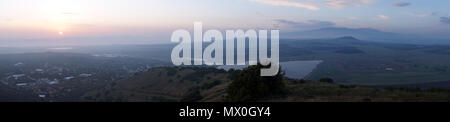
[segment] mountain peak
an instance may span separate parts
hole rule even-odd
[[[335,39],[344,40],[360,40],[352,36],[344,36],[342,37],[337,38]]]
[[[381,31],[376,29],[370,28],[354,28],[338,27],[329,27],[325,28],[322,28],[317,30],[324,31],[339,31],[354,32],[360,31],[365,32],[369,32],[384,33]]]

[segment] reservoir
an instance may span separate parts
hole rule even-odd
[[[301,79],[303,78],[312,72],[317,66],[318,65],[324,61],[320,60],[308,60],[306,61],[291,61],[283,62],[279,63],[281,64],[282,71],[286,72],[285,73],[285,76],[290,78]],[[232,65],[234,66],[228,65],[222,65],[224,66],[219,66],[216,68],[221,69],[227,70],[234,69],[239,69],[239,70],[243,69],[248,66],[240,66]]]

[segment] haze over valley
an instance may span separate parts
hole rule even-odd
[[[60,101],[99,101],[103,102],[120,101],[134,102],[139,101],[150,102],[173,101],[191,102],[266,101],[450,101],[450,12],[448,8],[450,1],[446,0],[425,1],[421,0],[395,1],[389,0],[194,0],[94,0],[41,0],[37,1],[19,0],[1,0],[0,5],[0,101],[39,101],[43,102]],[[206,32],[220,32],[226,44],[227,30],[254,30],[258,32],[262,30],[279,32],[279,59],[282,71],[271,77],[256,76],[264,66],[258,65],[253,66],[245,65],[240,66],[214,65],[175,66],[171,58],[172,51],[179,43],[171,42],[172,36],[176,30],[185,30],[189,33],[183,39],[203,41],[203,49],[219,40],[215,36],[209,43]],[[245,57],[249,58],[249,51],[261,50],[261,47],[253,49],[246,40]],[[201,23],[201,34],[195,32],[195,23]],[[264,38],[258,34],[258,39]]]

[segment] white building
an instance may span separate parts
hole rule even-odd
[[[16,80],[20,78],[21,77],[25,76],[25,74],[15,74],[17,75],[13,75],[11,76],[15,78],[13,79],[17,79]]]
[[[16,66],[20,66],[24,64],[25,63],[19,62],[13,65]]]
[[[17,83],[16,86],[26,86],[28,84],[26,83]]]
[[[70,76],[69,77],[65,77],[64,80],[70,80],[76,77]]]
[[[92,74],[88,74],[85,73],[81,74],[78,76],[83,77],[88,77],[92,76]]]

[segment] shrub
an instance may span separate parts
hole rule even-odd
[[[283,81],[283,74],[279,72],[276,76],[264,77],[260,76],[260,69],[264,67],[258,63],[258,65],[250,66],[246,68],[236,75],[234,77],[231,84],[227,87],[227,96],[226,101],[236,102],[241,101],[250,101],[259,99],[270,96],[277,95],[283,95],[285,92],[285,85]]]
[[[333,79],[329,78],[322,78],[318,81],[320,82],[327,83],[333,83],[334,82]]]
[[[179,101],[184,102],[193,102],[203,99],[203,97],[202,97],[198,88],[194,87],[195,88],[191,88],[185,96],[183,96],[183,98]]]

